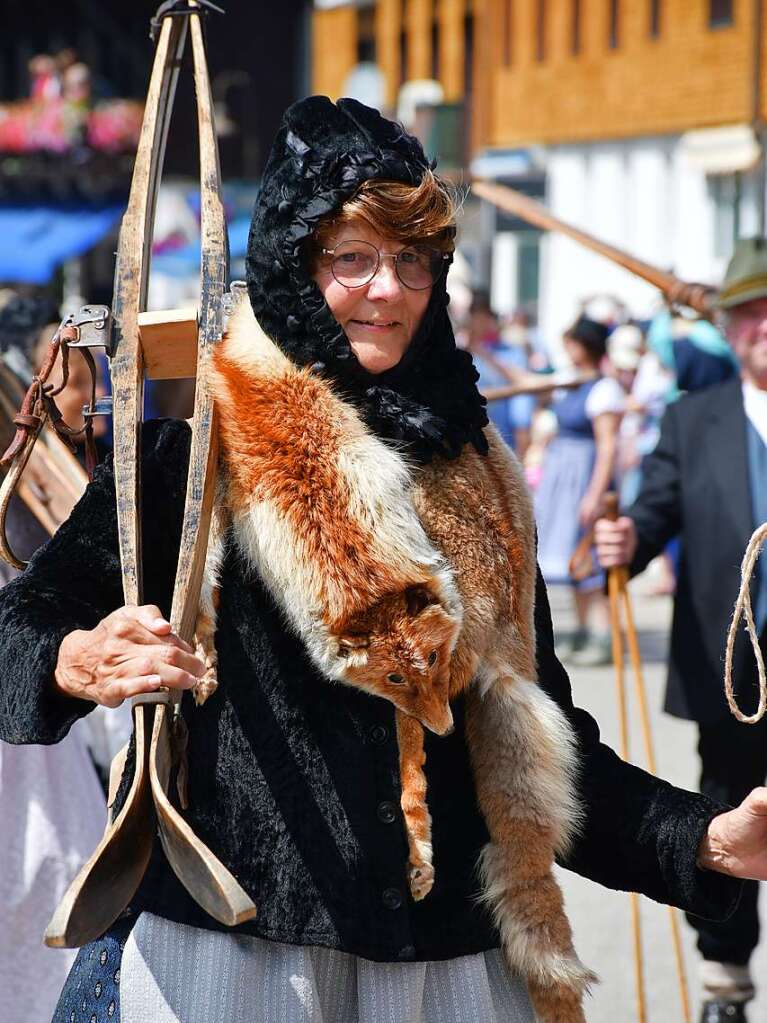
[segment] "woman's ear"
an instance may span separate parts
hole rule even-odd
[[[439,602],[433,591],[426,584],[419,584],[407,588],[405,592],[406,605],[408,614],[412,617],[416,617],[419,614],[428,606]]]

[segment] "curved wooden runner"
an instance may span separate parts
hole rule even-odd
[[[128,206],[121,227],[115,281],[112,383],[114,406],[115,466],[118,526],[125,604],[139,605],[142,601],[140,514],[140,428],[142,419],[144,370],[138,318],[146,303],[152,227],[169,121],[188,24],[191,29],[200,134],[203,263],[195,411],[187,493],[171,621],[174,631],[189,642],[193,635],[215,486],[216,448],[213,407],[207,382],[213,346],[222,335],[222,298],[228,270],[227,234],[220,192],[220,178],[209,81],[199,14],[190,13],[188,18],[170,17],[163,21],[154,62]],[[117,918],[135,893],[146,868],[157,829],[171,867],[196,901],[217,920],[230,926],[255,916],[256,907],[228,870],[199,839],[171,803],[167,795],[183,726],[176,695],[167,692],[136,698],[133,707],[137,765],[124,806],[71,886],[51,921],[44,939],[48,945],[72,947],[95,939]]]

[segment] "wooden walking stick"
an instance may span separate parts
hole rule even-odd
[[[159,36],[127,210],[121,227],[115,278],[114,339],[111,355],[115,430],[115,488],[125,604],[141,604],[140,445],[145,361],[153,364],[156,376],[177,376],[190,365],[171,344],[167,359],[154,343],[167,340],[167,323],[175,336],[198,335],[195,410],[186,500],[171,619],[174,631],[185,640],[192,640],[212,509],[217,458],[213,406],[208,383],[213,346],[222,336],[224,291],[228,272],[228,251],[212,105],[200,16],[202,7],[214,8],[207,0],[180,0],[163,4],[158,12]],[[184,806],[185,730],[176,695],[161,691],[133,699],[135,769],[125,803],[61,902],[45,934],[47,945],[77,947],[101,935],[132,899],[148,864],[157,830],[170,865],[195,900],[212,916],[229,927],[255,916],[256,907],[232,875],[197,837],[167,796],[173,769],[177,770],[180,802]],[[199,323],[188,313],[142,317],[146,304],[153,219],[171,110],[188,29],[191,34],[199,124],[202,239],[202,290]]]
[[[613,652],[618,700],[622,758],[630,763],[628,729],[627,706],[625,690],[623,632],[621,621],[621,606],[625,620],[626,641],[630,657],[648,770],[653,774],[657,773],[639,645],[628,587],[628,567],[616,566],[608,569],[608,588]],[[641,931],[638,895],[631,892],[632,927],[635,955],[638,1018],[641,1023],[645,1023],[646,1018]],[[688,990],[677,913],[670,905],[668,911],[684,1023],[690,1023],[691,1017]],[[614,522],[619,514],[618,496],[611,492],[605,495],[605,517]]]
[[[615,674],[620,736],[620,751],[623,761],[630,762],[629,738],[625,678],[624,654],[620,607],[621,603],[621,594],[627,578],[627,572],[624,566],[608,569],[608,591],[612,645],[612,652]],[[637,1016],[639,1023],[647,1023],[640,908],[638,893],[630,892],[630,898],[635,974],[635,985]],[[613,519],[617,518],[617,499],[614,494],[607,494],[605,501],[605,513],[607,518]]]
[[[544,230],[554,230],[562,233],[647,281],[659,289],[670,303],[684,305],[696,311],[702,316],[711,319],[717,291],[709,286],[687,282],[585,232],[556,217],[541,204],[521,193],[503,185],[477,180],[472,185],[472,190],[475,194],[503,210]]]
[[[558,389],[572,390],[587,381],[588,377],[556,374],[530,374],[525,374],[526,378],[519,383],[511,383],[490,388],[483,389],[482,393],[489,403],[494,401],[506,399],[521,395],[544,395]],[[539,379],[531,379],[534,375]]]

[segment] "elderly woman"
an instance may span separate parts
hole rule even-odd
[[[178,882],[157,844],[153,860],[129,911],[102,938],[81,952],[60,1000],[55,1021],[337,1020],[527,1021],[533,1018],[526,982],[503,962],[498,925],[482,904],[476,866],[489,832],[478,805],[467,745],[464,699],[453,700],[454,731],[425,741],[436,880],[433,890],[418,902],[410,896],[393,704],[349,686],[328,684],[270,588],[270,569],[249,563],[242,543],[224,547],[218,611],[218,691],[199,709],[185,693],[182,708],[190,733],[189,822],[258,903],[258,917],[228,932],[206,915]],[[456,348],[447,312],[445,278],[453,242],[453,205],[415,139],[356,101],[312,97],[289,109],[269,160],[253,222],[248,263],[249,304],[280,357],[330,386],[373,439],[404,455],[414,482],[427,471],[437,482],[466,456],[483,463],[493,445],[470,357]],[[190,435],[185,423],[162,421],[145,424],[143,435],[145,607],[122,607],[111,465],[103,466],[68,522],[0,598],[0,718],[3,738],[15,742],[57,742],[96,702],[109,706],[162,685],[189,691],[205,667],[168,625]],[[572,705],[567,677],[555,658],[546,592],[539,576],[533,616],[539,681],[566,717],[578,751],[583,826],[565,865],[612,888],[630,888],[705,915],[725,915],[738,897],[739,885],[723,872],[767,875],[761,847],[767,826],[752,823],[735,843],[730,836],[758,802],[728,813],[701,797],[678,790],[624,763],[600,743],[596,723]],[[285,439],[280,455],[308,442],[309,428]],[[248,406],[226,424],[230,436],[247,428]],[[342,547],[331,571],[353,572]],[[306,479],[285,479],[288,491],[297,496]],[[534,553],[531,539],[519,562],[534,565]]]

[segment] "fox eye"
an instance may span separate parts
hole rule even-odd
[[[437,651],[433,650],[429,655],[428,660],[428,664],[430,667],[434,665],[437,659]]]
[[[404,682],[404,678],[399,674],[395,673],[391,673],[387,675],[387,679],[391,682],[395,684],[400,684]]]

